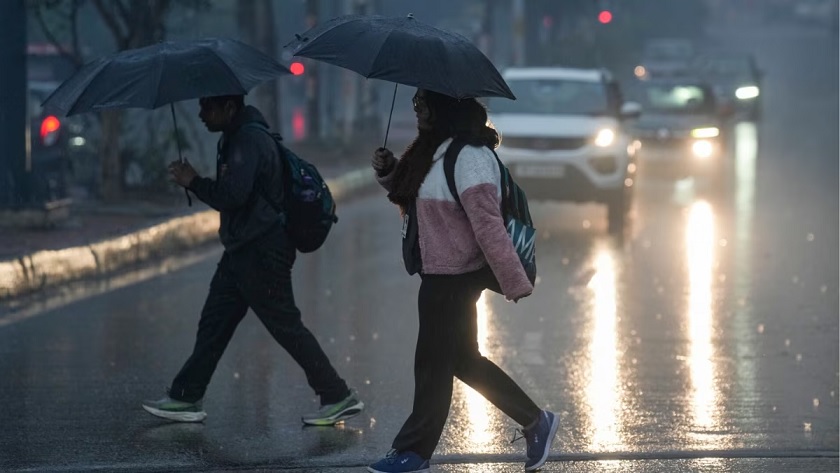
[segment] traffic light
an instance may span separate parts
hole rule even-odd
[[[613,15],[611,11],[607,10],[603,10],[599,13],[598,17],[598,21],[602,24],[607,24],[611,22],[613,18]]]
[[[302,62],[294,62],[292,63],[291,63],[289,68],[293,75],[301,75],[305,72],[305,68]]]

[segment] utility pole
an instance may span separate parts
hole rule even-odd
[[[5,207],[17,206],[30,201],[28,181],[29,177],[26,160],[27,136],[27,106],[26,28],[27,20],[24,0],[1,0],[0,5],[0,64],[4,64],[0,72],[0,206]]]
[[[520,67],[525,65],[525,41],[524,37],[525,31],[525,4],[524,0],[513,0],[512,14],[513,28],[513,65]]]
[[[317,61],[312,60],[307,63],[306,86],[306,101],[307,133],[308,139],[320,139],[321,135],[320,94],[320,88],[319,67]],[[319,0],[306,0],[306,24],[308,29],[313,27],[318,23],[319,17]]]
[[[255,43],[259,49],[272,58],[278,58],[275,28],[275,20],[273,4],[273,0],[260,0],[255,6]],[[281,102],[282,98],[278,92],[278,80],[273,80],[259,89],[260,95],[260,100],[264,105],[268,121],[272,128],[278,132],[282,129]]]
[[[479,46],[482,51],[491,61],[495,63],[495,50],[494,52],[495,33],[494,29],[495,21],[496,0],[484,0],[484,13],[481,26],[481,35],[479,39]]]
[[[237,22],[240,33],[244,36],[246,42],[273,58],[277,58],[277,44],[275,34],[275,22],[273,4],[273,0],[251,0],[237,3]],[[280,101],[278,90],[278,81],[273,81],[259,86],[255,89],[255,99],[271,128],[277,131],[281,130]]]
[[[378,108],[378,95],[373,83],[355,73],[349,71],[351,90],[344,91],[349,93],[348,100],[351,110],[347,116],[350,121],[350,128],[345,130],[347,139],[354,134],[365,136],[372,133],[381,132]],[[353,0],[351,8],[349,13],[360,15],[372,15],[381,10],[378,0]]]
[[[339,103],[341,103],[342,112],[340,120],[340,126],[339,131],[341,138],[345,143],[353,139],[358,125],[359,112],[361,107],[360,96],[361,79],[358,74],[346,69],[342,69],[340,73],[340,88]],[[338,3],[341,14],[364,14],[364,0],[344,0]]]

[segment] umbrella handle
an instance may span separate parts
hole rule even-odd
[[[394,92],[392,100],[392,105],[390,111],[385,137],[383,148],[387,148],[387,144],[390,127],[392,117],[394,108],[397,91],[398,84],[395,83]]]
[[[171,101],[170,106],[173,120],[175,129],[175,140],[177,145],[179,157],[179,161],[183,162],[182,150],[179,135],[176,115],[173,101],[172,103]],[[188,202],[188,206],[192,206],[192,202],[187,187],[184,189]]]

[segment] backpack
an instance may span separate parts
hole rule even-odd
[[[532,285],[535,283],[537,270],[535,251],[536,233],[530,213],[526,196],[523,190],[516,184],[505,165],[500,160],[494,150],[490,149],[497,161],[501,174],[501,212],[509,235],[527,276]],[[463,140],[455,139],[449,146],[444,157],[444,171],[448,187],[456,202],[460,205],[460,200],[456,187],[454,174],[457,157],[466,144]]]
[[[314,165],[296,155],[282,144],[282,138],[279,134],[270,132],[266,127],[250,122],[243,127],[259,128],[269,134],[276,144],[283,163],[283,202],[281,206],[273,202],[263,193],[264,197],[277,212],[284,214],[286,231],[297,250],[303,253],[313,252],[322,246],[333,224],[337,222],[336,205],[328,186]]]

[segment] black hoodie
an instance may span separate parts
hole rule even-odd
[[[267,200],[266,196],[279,206],[282,202],[283,165],[277,144],[267,132],[253,126],[243,126],[250,123],[268,127],[263,115],[254,107],[246,106],[234,119],[230,128],[224,131],[218,143],[216,179],[198,177],[193,179],[188,187],[199,199],[220,212],[219,236],[227,252],[231,251],[272,231],[276,227],[281,228],[282,217]]]

